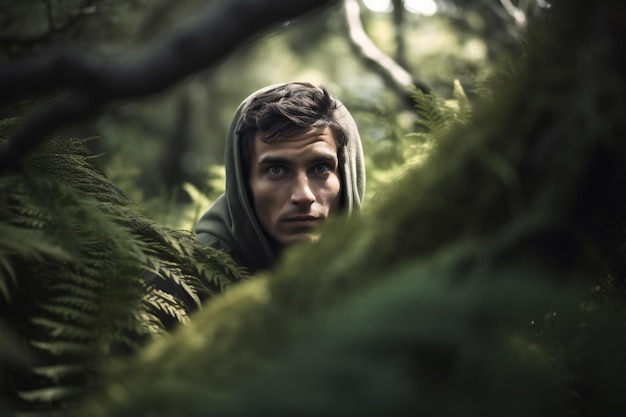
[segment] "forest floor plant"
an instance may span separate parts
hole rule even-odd
[[[191,233],[171,230],[136,212],[132,203],[121,190],[103,176],[82,139],[56,139],[46,142],[24,159],[21,170],[0,176],[0,325],[2,332],[0,343],[0,401],[3,415],[65,415],[69,407],[95,385],[114,358],[127,355],[164,332],[165,327],[189,320],[188,315],[193,305],[247,276],[228,256],[197,243]],[[0,126],[0,141],[4,141],[19,121],[6,119]],[[165,280],[180,291],[171,294],[155,287],[159,280]],[[185,294],[192,304],[185,304],[173,294]]]

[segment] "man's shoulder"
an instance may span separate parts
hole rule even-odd
[[[233,250],[233,243],[227,243],[227,239],[230,234],[227,224],[228,211],[225,196],[221,195],[208,210],[206,210],[199,220],[194,229],[198,241],[206,245],[229,252]]]
[[[229,253],[233,252],[234,249],[226,242],[223,239],[216,235],[206,231],[200,231],[196,233],[196,240],[203,244],[223,251]]]

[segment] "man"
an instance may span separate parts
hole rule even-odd
[[[284,248],[297,242],[317,239],[316,227],[329,216],[341,211],[350,211],[361,207],[365,188],[365,172],[361,140],[352,117],[343,104],[329,94],[325,89],[306,83],[290,83],[266,87],[250,95],[239,107],[229,129],[225,151],[226,191],[201,218],[196,228],[198,240],[208,245],[225,251],[252,273],[269,268],[275,263]]]

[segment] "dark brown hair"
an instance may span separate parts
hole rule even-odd
[[[322,87],[317,87],[311,84],[298,82],[281,85],[261,93],[252,99],[243,112],[237,133],[240,137],[240,148],[246,177],[249,178],[255,135],[261,131],[265,136],[261,139],[265,142],[271,142],[280,137],[294,136],[311,129],[322,129],[329,127],[333,133],[338,149],[338,157],[341,165],[344,157],[344,148],[348,138],[348,134],[345,128],[336,120],[335,111],[338,105],[336,100]]]

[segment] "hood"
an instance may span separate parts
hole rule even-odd
[[[246,180],[240,148],[240,138],[237,133],[243,111],[251,100],[259,94],[278,85],[272,85],[262,88],[249,96],[239,105],[229,129],[225,149],[225,161],[226,183],[225,191],[201,218],[195,229],[200,241],[230,253],[239,264],[246,267],[251,273],[272,267],[278,256],[272,248],[265,234],[259,225],[248,197]],[[336,115],[348,133],[348,139],[345,148],[345,163],[340,168],[342,185],[343,209],[349,213],[361,207],[365,191],[365,167],[361,140],[354,119],[343,104],[337,99]]]

